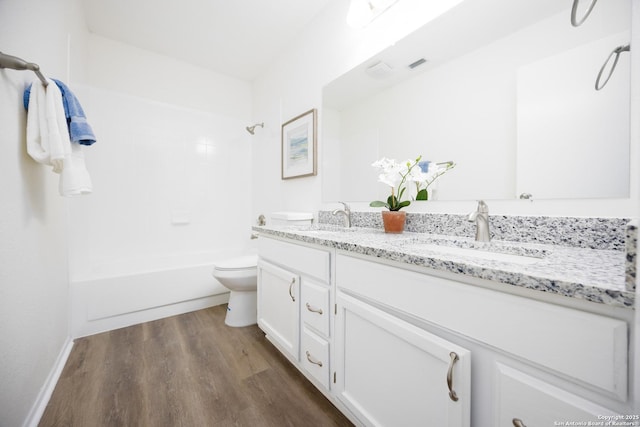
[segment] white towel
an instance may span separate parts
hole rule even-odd
[[[46,88],[38,79],[32,85],[27,118],[27,151],[34,160],[40,163],[52,166],[54,172],[60,174],[59,189],[60,194],[64,196],[71,196],[92,193],[92,183],[85,165],[82,149],[78,144],[70,141],[62,99],[62,95],[56,84],[50,80]]]

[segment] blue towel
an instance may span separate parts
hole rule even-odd
[[[62,99],[70,137],[71,141],[83,145],[91,145],[96,142],[96,138],[91,127],[88,123],[84,112],[77,98],[65,84],[56,79],[52,79],[59,88],[62,94]],[[31,83],[25,90],[23,96],[24,109],[28,109],[28,107],[31,87]]]

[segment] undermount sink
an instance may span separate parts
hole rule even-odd
[[[426,251],[433,253],[437,256],[442,254],[468,257],[490,261],[494,261],[526,265],[537,263],[547,254],[543,251],[533,251],[517,253],[514,251],[507,253],[503,247],[498,250],[492,248],[474,247],[467,247],[453,246],[434,243],[416,243],[405,246],[408,249],[421,252]]]

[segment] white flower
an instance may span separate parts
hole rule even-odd
[[[408,175],[407,176],[407,181],[418,182],[422,182],[426,181],[429,177],[430,176],[429,172],[425,173],[418,167],[415,167],[410,170]]]
[[[400,184],[407,171],[407,167],[404,165],[399,163],[394,159],[390,159],[383,157],[383,158],[374,162],[372,166],[380,169],[381,172],[378,178],[378,181],[395,188]]]

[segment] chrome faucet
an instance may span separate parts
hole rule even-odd
[[[338,202],[340,203],[345,207],[342,209],[336,209],[332,211],[333,216],[334,215],[343,214],[345,217],[345,223],[346,227],[351,227],[351,212],[350,208],[348,204],[344,202]]]
[[[489,213],[487,204],[483,200],[479,200],[478,203],[477,210],[469,214],[468,221],[475,222],[476,226],[476,231],[475,240],[481,242],[490,242],[489,219],[488,213]]]

